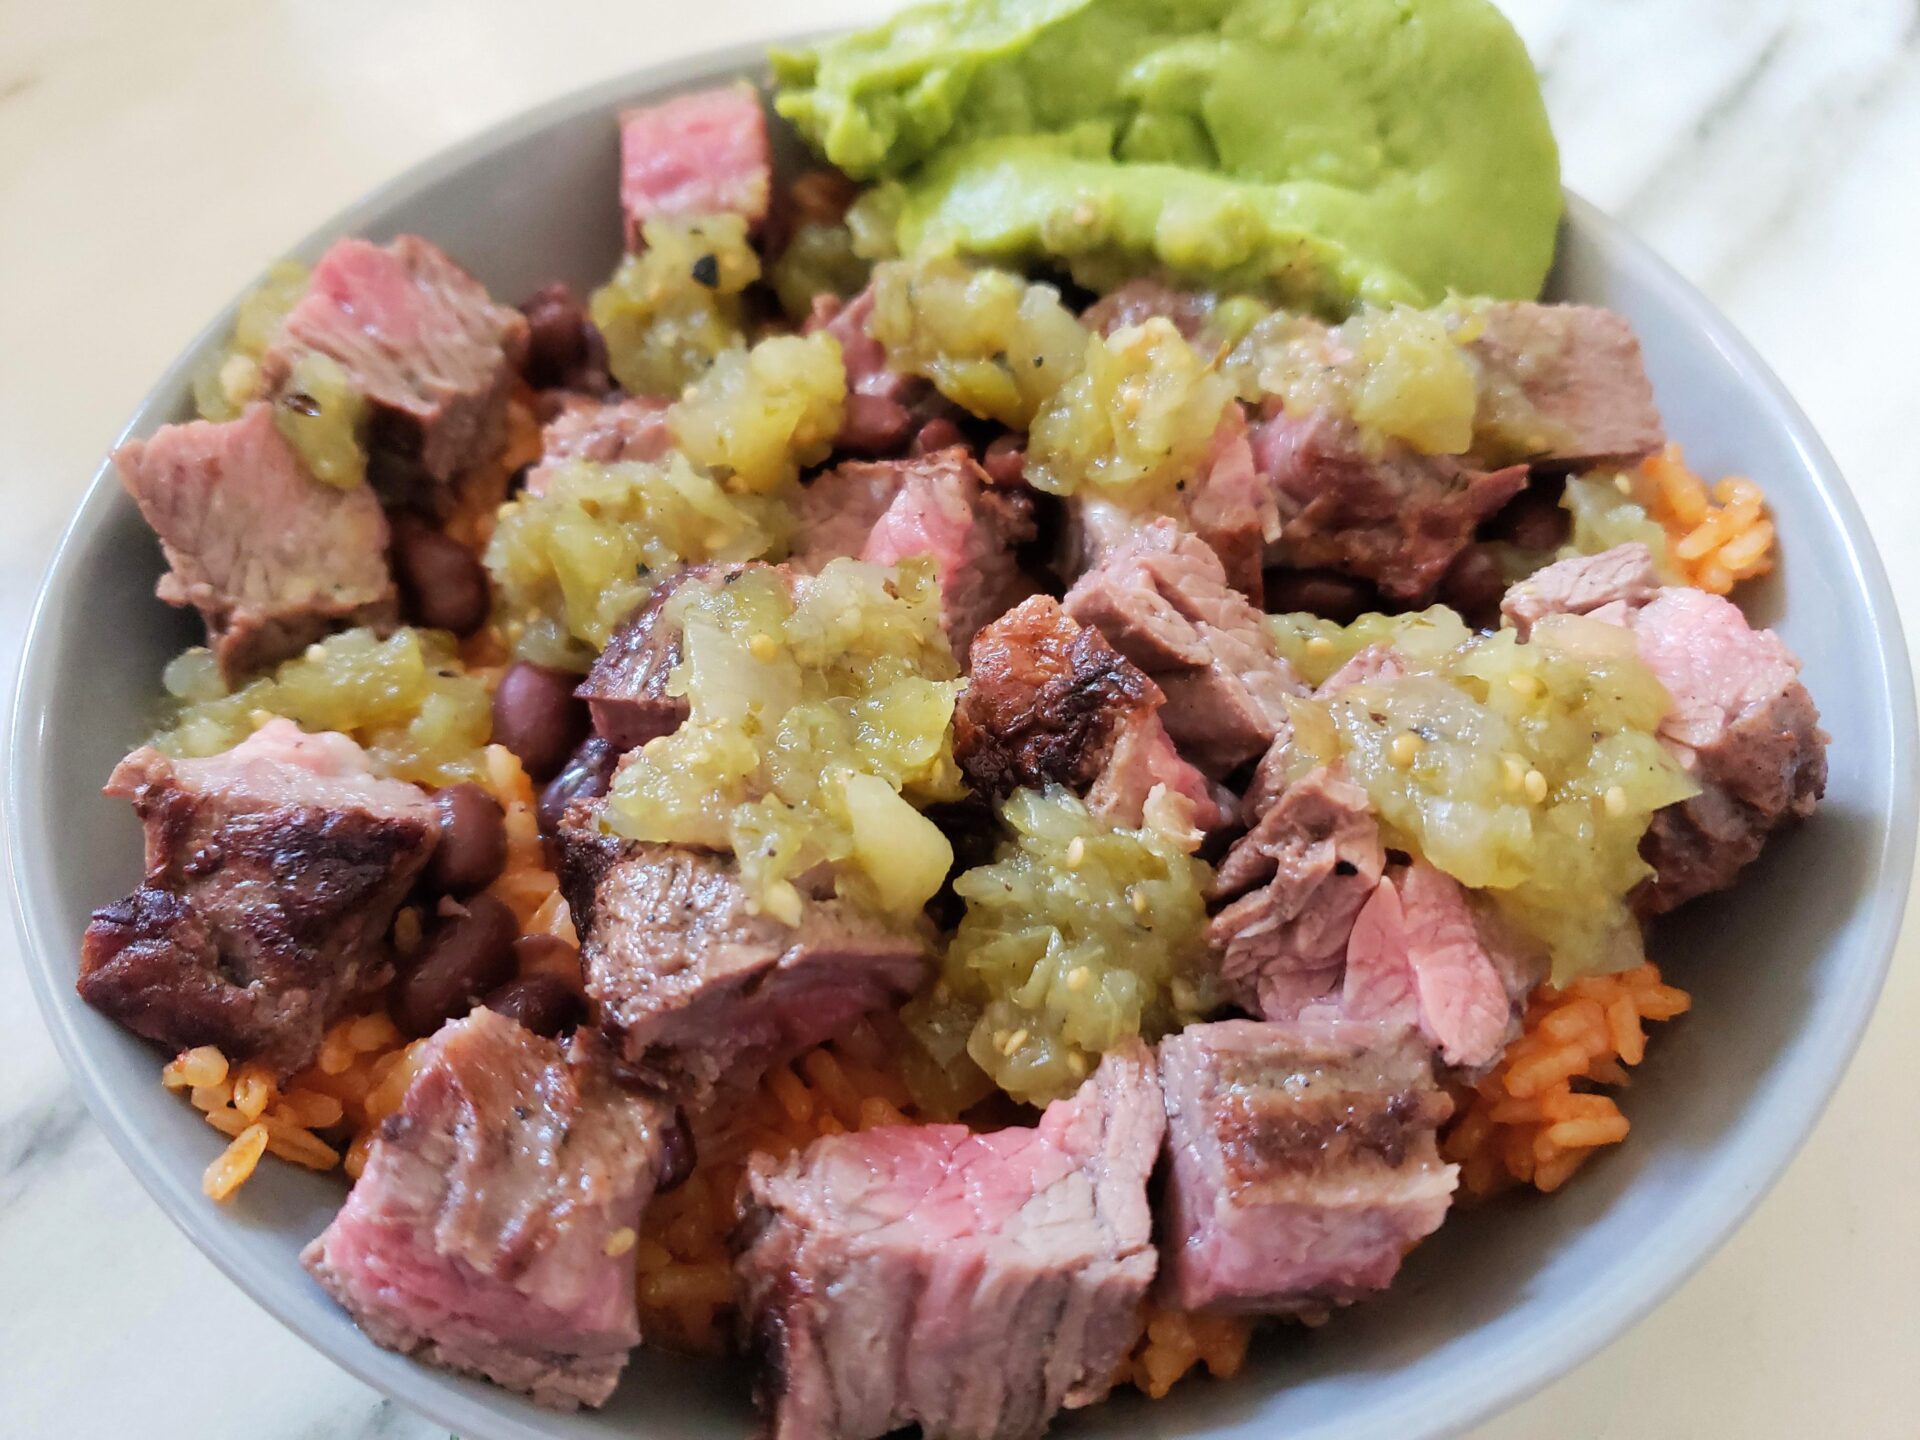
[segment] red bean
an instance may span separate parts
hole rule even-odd
[[[1380,608],[1379,596],[1370,584],[1362,580],[1328,571],[1283,569],[1268,572],[1265,577],[1267,610],[1278,613],[1306,612],[1343,624],[1349,624],[1360,615]]]
[[[440,920],[426,938],[416,959],[397,979],[390,997],[390,1008],[397,1025],[415,1037],[431,1034],[447,1021],[466,1014],[479,1000],[514,974],[513,944],[519,928],[513,912],[495,897],[483,893],[475,895]]]
[[[1571,527],[1571,516],[1559,504],[1561,489],[1559,481],[1535,481],[1513,498],[1488,524],[1483,532],[1485,538],[1506,540],[1523,550],[1544,552],[1556,549],[1566,541]]]
[[[543,835],[557,835],[565,809],[575,799],[597,797],[606,793],[620,756],[612,742],[594,735],[583,742],[541,792],[537,809],[539,825]]]
[[[536,390],[558,387],[595,392],[604,391],[608,385],[603,341],[590,319],[585,306],[564,282],[556,282],[539,291],[520,306],[528,321],[528,343],[522,372]]]
[[[416,624],[464,635],[474,632],[486,619],[491,605],[487,574],[479,560],[458,540],[414,517],[404,517],[396,521],[393,528],[393,564],[406,615]]]
[[[1440,582],[1437,594],[1441,603],[1452,607],[1471,625],[1477,628],[1491,628],[1498,624],[1500,603],[1505,591],[1505,579],[1500,566],[1492,552],[1483,545],[1475,544],[1464,548],[1452,563]]]
[[[942,416],[930,420],[923,424],[915,435],[909,448],[910,455],[919,456],[964,443],[964,436],[957,425],[950,419]]]
[[[661,1129],[662,1151],[655,1193],[663,1193],[674,1189],[684,1182],[694,1167],[696,1156],[692,1134],[683,1112],[677,1109]]]
[[[500,679],[492,701],[493,738],[516,755],[531,777],[542,782],[558,771],[590,728],[587,707],[572,694],[577,676],[522,661],[511,665]]]
[[[536,1034],[554,1037],[574,1028],[585,1018],[585,1006],[580,994],[555,977],[548,975],[534,975],[510,981],[489,993],[482,1003],[485,1007],[514,1021]]]
[[[434,799],[439,822],[439,839],[426,873],[427,882],[436,890],[453,895],[466,895],[483,889],[502,873],[507,860],[507,837],[503,810],[495,798],[481,786],[468,782],[439,790]]]
[[[583,993],[584,981],[578,948],[557,936],[547,933],[522,934],[513,944],[516,972],[523,977],[543,975],[558,979],[577,993]]]
[[[1008,486],[1022,483],[1024,479],[1025,459],[1025,437],[1014,434],[1002,434],[989,443],[982,458],[982,466],[995,485]]]

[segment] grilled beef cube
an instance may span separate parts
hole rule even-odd
[[[542,457],[527,473],[524,489],[529,495],[542,496],[555,470],[572,460],[606,463],[625,461],[658,461],[672,445],[665,417],[669,402],[645,396],[603,400],[568,395],[542,429]]]
[[[675,592],[685,583],[728,579],[758,562],[716,562],[681,569],[661,580],[642,603],[620,623],[574,693],[589,705],[595,732],[621,752],[677,730],[690,711],[687,699],[667,692],[667,680],[681,659],[681,631],[666,610]]]
[[[446,1368],[476,1374],[557,1408],[602,1404],[612,1394],[631,1348],[640,1341],[630,1237],[667,1164],[673,1113],[668,1103],[619,1085],[603,1040],[584,1029],[568,1044],[540,1036],[483,1007],[439,1030],[421,1053],[401,1108],[384,1122],[343,1209],[301,1257],[307,1268],[378,1344]]]
[[[750,1170],[735,1275],[743,1322],[760,1365],[758,1394],[776,1440],[869,1440],[915,1423],[933,1440],[1022,1440],[1042,1434],[1055,1412],[1102,1399],[1139,1332],[1139,1307],[1156,1269],[1145,1183],[1160,1149],[1165,1123],[1150,1054],[1135,1040],[1109,1054],[1077,1094],[1048,1107],[1037,1126],[979,1134],[957,1125],[897,1126],[826,1138],[784,1162],[757,1156]]]
[[[1770,630],[1754,630],[1732,602],[1691,587],[1650,588],[1651,561],[1641,546],[1623,548],[1550,566],[1510,589],[1502,610],[1529,628],[1550,613],[1569,611],[1633,629],[1641,657],[1672,696],[1673,707],[1661,722],[1659,736],[1701,788],[1700,794],[1655,813],[1640,851],[1656,873],[1638,892],[1637,901],[1649,913],[1663,913],[1694,897],[1730,886],[1775,830],[1811,814],[1826,785],[1826,741],[1813,700],[1798,676],[1799,662]]]
[[[1013,546],[1035,535],[1030,496],[994,486],[964,447],[955,446],[909,459],[873,462],[848,462],[812,480],[796,502],[796,543],[789,561],[797,571],[812,573],[837,556],[851,556],[886,566],[918,554],[932,557],[941,586],[942,623],[957,655],[964,656],[976,632],[1024,592]]]
[[[1624,544],[1595,555],[1577,556],[1550,564],[1507,589],[1500,610],[1523,641],[1530,637],[1533,624],[1551,614],[1593,615],[1608,621],[1640,607],[1655,596],[1661,585],[1650,552],[1641,544]]]
[[[1441,1225],[1456,1185],[1456,1169],[1439,1161],[1435,1134],[1452,1105],[1435,1083],[1426,1046],[1407,1031],[1348,1021],[1286,1024],[1235,1020],[1193,1026],[1160,1042],[1160,1064],[1166,1095],[1170,1163],[1162,1220],[1163,1288],[1169,1302],[1182,1308],[1317,1318],[1389,1285],[1409,1248]]]
[[[760,98],[751,85],[735,84],[679,96],[657,104],[623,111],[619,117],[621,161],[620,197],[629,248],[640,248],[643,223],[654,218],[692,219],[719,214],[738,214],[756,226],[767,217],[771,188],[771,158],[768,134]]]
[[[1477,1073],[1492,1065],[1519,1033],[1526,997],[1546,975],[1546,956],[1536,947],[1524,943],[1489,910],[1476,910],[1457,881],[1424,862],[1390,868],[1352,924],[1338,1012],[1355,1020],[1377,1020],[1416,1029],[1448,1066]]]
[[[1206,936],[1228,994],[1245,1008],[1268,1019],[1289,1019],[1338,988],[1354,922],[1380,882],[1386,856],[1365,793],[1338,770],[1321,766],[1289,785],[1220,861],[1212,898],[1226,901],[1209,922]]]
[[[390,626],[398,616],[398,599],[386,557],[389,528],[374,493],[364,484],[344,489],[315,480],[276,428],[270,405],[254,403],[236,420],[168,425],[146,440],[128,441],[113,456],[124,486],[161,542],[170,567],[156,591],[165,603],[197,608],[206,624],[210,644],[229,683],[293,655],[334,629],[357,625]]]
[[[840,430],[835,448],[861,455],[878,456],[899,451],[916,428],[913,408],[930,389],[925,381],[890,368],[884,346],[866,330],[875,302],[870,288],[846,302],[832,295],[816,296],[804,333],[824,330],[840,344],[848,391]]]
[[[116,768],[105,793],[129,798],[146,826],[145,880],[127,899],[95,912],[85,936],[77,989],[88,1002],[134,1031],[176,1050],[213,1043],[235,1059],[257,1059],[284,1076],[311,1062],[326,1027],[392,973],[385,938],[396,911],[433,850],[438,833],[433,803],[414,785],[373,776],[360,749],[344,735],[304,735],[288,721],[274,718],[234,749],[209,758],[173,760],[147,747],[133,752]]]
[[[1477,313],[1477,334],[1465,346],[1480,368],[1482,393],[1491,389],[1517,393],[1534,412],[1534,441],[1518,459],[1567,468],[1636,462],[1664,446],[1665,434],[1637,339],[1624,316],[1599,307],[1507,301],[1486,304]]]
[[[527,320],[517,310],[494,303],[482,286],[440,249],[418,236],[402,235],[384,247],[353,237],[335,242],[315,266],[307,292],[286,318],[281,336],[262,362],[262,374],[275,389],[283,385],[303,352],[316,351],[336,361],[372,408],[368,439],[372,472],[394,498],[444,514],[453,502],[449,481],[497,454],[504,440],[506,401],[528,336]]]
[[[976,795],[998,800],[1017,788],[1061,784],[1086,797],[1092,810],[1125,826],[1140,826],[1148,796],[1158,787],[1186,806],[1197,829],[1212,829],[1226,818],[1203,775],[1179,757],[1158,715],[1165,699],[1157,686],[1109,645],[1096,630],[1078,625],[1050,597],[1033,596],[980,631],[971,645],[969,683],[955,711],[955,756]]]
[[[588,990],[601,1024],[631,1068],[700,1102],[719,1084],[750,1085],[764,1068],[829,1038],[864,1012],[899,1004],[920,985],[930,964],[921,938],[889,928],[836,898],[808,898],[799,924],[789,926],[751,903],[731,859],[685,848],[620,840],[597,833],[590,805],[575,805],[562,827],[562,878],[579,932]]]
[[[1096,627],[1114,648],[1153,678],[1167,697],[1162,718],[1180,753],[1209,775],[1217,778],[1264,753],[1287,722],[1284,698],[1305,693],[1288,663],[1276,653],[1260,613],[1243,594],[1231,586],[1216,554],[1204,543],[1164,517],[1145,524],[1076,582],[1065,599],[1066,612],[1081,624]]]
[[[1280,539],[1267,553],[1268,562],[1296,568],[1326,569],[1367,579],[1394,600],[1410,601],[1430,594],[1480,526],[1526,485],[1527,469],[1520,465],[1487,471],[1455,455],[1423,455],[1398,442],[1373,446],[1350,419],[1324,410],[1292,415],[1270,402],[1270,413],[1254,427],[1252,444],[1257,465],[1272,487],[1280,515]]]

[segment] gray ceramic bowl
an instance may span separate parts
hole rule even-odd
[[[1799,653],[1833,739],[1830,791],[1817,819],[1776,843],[1731,897],[1697,906],[1656,937],[1656,958],[1697,997],[1693,1015],[1661,1030],[1631,1095],[1634,1138],[1556,1197],[1462,1212],[1415,1254],[1392,1292],[1315,1332],[1272,1339],[1235,1382],[1187,1384],[1162,1403],[1122,1398],[1070,1421],[1075,1432],[1413,1439],[1453,1432],[1564,1372],[1650,1309],[1731,1232],[1786,1166],[1833,1090],[1871,1010],[1892,950],[1912,865],[1914,821],[1912,690],[1894,603],[1861,516],[1807,422],[1745,343],[1670,270],[1584,203],[1571,202],[1551,294],[1616,307],[1638,327],[1669,426],[1704,472],[1746,472],[1762,482],[1777,513],[1785,563],[1748,601]],[[157,548],[104,465],[54,557],[27,640],[8,759],[7,816],[26,959],[46,1020],[94,1115],[152,1196],[216,1264],[272,1313],[357,1376],[471,1440],[648,1435],[740,1437],[749,1425],[745,1384],[735,1371],[639,1352],[608,1411],[559,1417],[497,1390],[416,1365],[371,1345],[305,1276],[295,1257],[341,1202],[339,1181],[271,1164],[226,1208],[204,1200],[199,1176],[221,1140],[157,1082],[158,1054],[79,1003],[71,984],[87,912],[129,890],[139,871],[138,829],[126,807],[97,793],[112,765],[150,727],[163,661],[195,638],[192,623],[153,600]],[[556,276],[589,286],[609,271],[617,250],[615,105],[761,70],[757,45],[646,72],[583,92],[502,126],[395,181],[297,248],[309,260],[339,234],[419,231],[444,245],[500,296],[516,299]],[[124,431],[138,436],[189,413],[188,375],[229,329],[223,314],[172,368]]]

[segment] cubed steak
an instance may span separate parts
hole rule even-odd
[[[499,452],[505,436],[506,401],[527,340],[528,323],[520,311],[494,303],[482,286],[440,249],[419,236],[403,235],[383,247],[355,237],[336,241],[315,266],[307,292],[286,318],[281,336],[263,362],[263,374],[276,389],[283,385],[304,350],[322,353],[337,362],[370,405],[369,458],[376,480],[396,499],[442,512],[453,503],[449,481]]]
[[[757,1392],[776,1440],[868,1440],[916,1423],[930,1440],[1025,1440],[1042,1434],[1057,1411],[1101,1400],[1139,1332],[1140,1306],[1156,1269],[1146,1188],[1166,1127],[1151,1055],[1135,1040],[1108,1054],[1079,1092],[1048,1107],[1036,1126],[978,1134],[958,1125],[897,1126],[823,1139],[785,1162],[757,1156],[750,1170],[735,1273],[739,1306],[759,1368]]]
[[[890,929],[838,898],[808,898],[798,925],[787,925],[752,902],[731,858],[669,845],[623,842],[600,833],[588,807],[575,806],[562,828],[562,879],[581,938],[583,965],[600,1023],[631,1067],[699,1103],[719,1085],[749,1086],[765,1067],[829,1038],[866,1012],[899,1004],[920,985],[930,966],[925,944],[916,934]]]
[[[1249,1011],[1271,1020],[1289,1019],[1337,990],[1355,922],[1379,884],[1387,859],[1366,794],[1337,768],[1318,767],[1286,787],[1220,861],[1212,899],[1224,902],[1209,921],[1206,935],[1228,995]]]
[[[542,458],[527,472],[524,489],[529,495],[543,495],[554,472],[565,463],[578,460],[605,463],[624,461],[657,461],[664,456],[672,444],[666,418],[668,401],[642,396],[605,400],[570,395],[562,401],[558,412],[542,427]]]
[[[1106,643],[1098,631],[1075,623],[1051,597],[1033,596],[978,632],[969,651],[969,682],[954,712],[955,757],[976,796],[999,800],[1015,789],[1060,784],[1087,798],[1094,812],[1130,828],[1142,825],[1148,801],[1156,789],[1183,812],[1185,825],[1205,832],[1222,824],[1228,816],[1203,774],[1180,758],[1158,715],[1165,697],[1145,674]]]
[[[1373,442],[1348,418],[1322,409],[1293,415],[1272,401],[1251,433],[1255,463],[1271,485],[1279,516],[1279,539],[1267,552],[1268,562],[1295,568],[1326,569],[1367,579],[1394,600],[1409,601],[1428,596],[1482,524],[1525,487],[1528,471],[1522,464],[1487,471],[1456,455],[1423,455],[1396,441]]]
[[[400,1109],[382,1123],[361,1174],[340,1213],[302,1255],[307,1268],[377,1344],[449,1369],[476,1374],[557,1408],[604,1404],[639,1339],[631,1237],[665,1167],[672,1110],[666,1102],[621,1086],[601,1037],[583,1028],[569,1044],[540,1036],[487,1008],[444,1026],[425,1044]]]
[[[796,547],[789,560],[796,570],[810,574],[837,556],[851,556],[886,566],[915,555],[931,556],[941,585],[942,624],[957,654],[964,657],[978,629],[1003,611],[1026,590],[1013,547],[1035,535],[1031,499],[1024,493],[995,487],[964,447],[954,446],[908,459],[845,463],[813,479],[796,502]]]
[[[1534,432],[1524,454],[1509,457],[1559,467],[1634,463],[1664,446],[1665,434],[1639,343],[1628,320],[1614,311],[1590,306],[1504,301],[1486,304],[1476,311],[1477,332],[1465,348],[1479,365],[1481,391],[1519,397],[1531,413],[1526,428]]]
[[[870,288],[844,303],[835,295],[816,296],[804,332],[826,331],[839,343],[848,389],[836,448],[872,457],[895,452],[905,444],[917,424],[911,407],[928,393],[926,382],[890,368],[884,346],[869,333],[867,326],[875,298]]]
[[[681,659],[681,630],[667,608],[674,594],[689,581],[703,582],[733,576],[757,562],[716,562],[680,569],[659,582],[640,605],[620,623],[574,693],[588,704],[595,733],[621,751],[637,748],[651,739],[674,732],[690,713],[686,697],[668,693],[667,681]]]
[[[1511,588],[1501,608],[1516,624],[1529,628],[1547,614],[1570,610],[1633,629],[1641,657],[1668,691],[1674,705],[1660,725],[1660,737],[1701,787],[1701,793],[1655,813],[1640,851],[1656,872],[1637,899],[1648,912],[1662,913],[1700,895],[1727,887],[1760,853],[1770,833],[1811,813],[1825,788],[1827,739],[1813,701],[1799,677],[1799,662],[1772,631],[1754,629],[1731,601],[1691,587],[1650,588],[1654,565],[1643,546],[1631,545],[1549,566]]]
[[[1826,787],[1828,740],[1812,698],[1799,677],[1799,662],[1771,630],[1754,630],[1733,603],[1695,588],[1667,587],[1631,616],[1641,656],[1672,695],[1674,706],[1660,726],[1660,736],[1702,788],[1700,794],[1655,813],[1641,850],[1656,872],[1639,897],[1649,912],[1664,912],[1696,896],[1730,886],[1778,828],[1810,815]]]
[[[1432,866],[1419,862],[1390,868],[1351,925],[1339,1009],[1345,1017],[1415,1028],[1448,1066],[1475,1073],[1492,1064],[1519,1033],[1519,1015],[1528,993],[1545,975],[1544,956],[1515,944],[1509,929],[1480,918],[1459,883]]]
[[[1285,699],[1306,693],[1288,663],[1276,652],[1260,611],[1230,583],[1215,552],[1168,518],[1140,524],[1133,534],[1077,580],[1066,596],[1065,609],[1077,622],[1097,628],[1111,645],[1153,679],[1167,697],[1162,719],[1182,755],[1215,778],[1263,754],[1287,723]]]
[[[342,488],[315,480],[279,432],[270,405],[257,402],[232,421],[166,425],[148,439],[127,442],[113,456],[124,486],[159,539],[170,568],[156,587],[159,598],[175,606],[192,606],[200,612],[224,677],[231,683],[297,652],[334,629],[361,624],[384,628],[397,620],[399,601],[386,556],[390,530],[377,498],[365,484]]]
[[[629,248],[640,248],[642,226],[652,218],[690,219],[719,214],[738,214],[754,227],[766,218],[771,194],[771,152],[760,96],[751,85],[741,83],[690,93],[657,104],[623,111],[619,118],[621,162],[620,197]]]
[[[177,1050],[211,1043],[236,1060],[254,1059],[285,1075],[312,1061],[326,1026],[392,974],[386,938],[393,916],[434,849],[438,832],[433,804],[421,789],[372,774],[362,750],[346,735],[304,733],[276,717],[228,752],[202,759],[173,759],[143,746],[116,767],[105,793],[130,799],[146,828],[145,878],[127,899],[95,912],[85,934],[77,989],[84,999],[134,1032]]]
[[[1162,1289],[1171,1303],[1183,1309],[1282,1315],[1314,1320],[1390,1285],[1407,1251],[1443,1223],[1457,1182],[1456,1168],[1440,1161],[1435,1136],[1452,1105],[1436,1084],[1426,1046],[1407,1031],[1352,1021],[1288,1024],[1233,1020],[1190,1027],[1160,1042],[1171,1163],[1161,1215]]]

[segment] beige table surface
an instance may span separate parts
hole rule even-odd
[[[281,247],[401,167],[533,102],[654,59],[766,33],[878,16],[885,0],[481,3],[410,0],[0,0],[0,672],[9,676],[29,594],[59,527],[115,429],[165,363]],[[1914,462],[1920,322],[1920,3],[1904,0],[1514,0],[1508,5],[1544,71],[1570,183],[1628,222],[1714,297],[1781,373],[1826,437],[1869,515],[1911,623],[1920,623],[1920,467]],[[1920,1435],[1920,1086],[1915,1083],[1920,967],[1911,925],[1872,1032],[1816,1137],[1745,1229],[1653,1316],[1575,1373],[1477,1433],[1485,1440],[1549,1437],[1909,1437]],[[0,931],[0,1437],[423,1437],[436,1432],[336,1370],[268,1319],[171,1230],[83,1116],[27,997],[9,925]]]

